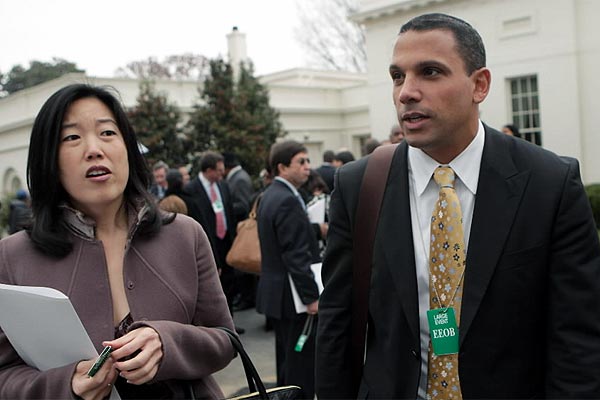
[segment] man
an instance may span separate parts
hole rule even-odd
[[[200,173],[184,187],[184,191],[193,199],[188,208],[188,214],[202,225],[210,241],[217,265],[220,271],[221,283],[231,311],[235,289],[234,269],[225,262],[227,253],[231,247],[235,233],[235,219],[232,208],[232,199],[227,184],[222,181],[224,170],[223,156],[215,152],[209,151],[202,154],[200,162]]]
[[[24,189],[19,189],[16,193],[15,199],[11,200],[10,205],[8,219],[8,233],[12,234],[27,228],[30,224],[32,216],[29,195]]]
[[[330,150],[326,150],[323,154],[323,161],[322,165],[316,168],[317,173],[323,178],[328,187],[329,191],[333,191],[334,180],[334,176],[336,168],[332,164],[335,156],[334,152]]]
[[[263,194],[258,211],[258,231],[260,240],[262,259],[262,271],[258,286],[256,306],[257,311],[269,317],[273,323],[276,337],[277,379],[279,385],[299,385],[303,390],[302,398],[311,400],[314,396],[314,333],[309,337],[301,352],[293,351],[308,316],[304,313],[297,315],[294,305],[288,275],[291,277],[302,302],[307,306],[308,314],[317,316],[319,292],[309,265],[318,260],[318,247],[302,200],[297,189],[309,178],[310,166],[306,148],[293,140],[274,144],[270,153],[270,162],[275,178]]]
[[[234,216],[238,222],[247,218],[251,207],[250,201],[254,192],[251,179],[248,173],[242,167],[237,157],[234,153],[224,153],[225,178],[232,195]]]
[[[184,186],[190,181],[190,176],[188,168],[186,165],[182,165],[176,168],[181,173],[182,177],[182,181]]]
[[[154,164],[152,169],[153,171],[154,183],[150,186],[150,191],[154,196],[157,200],[161,200],[165,195],[168,186],[166,178],[169,168],[169,166],[164,161],[159,161]]]
[[[254,192],[251,179],[249,175],[240,164],[236,154],[232,153],[223,153],[224,161],[226,181],[232,194],[233,212],[237,223],[247,218],[251,208],[251,201]],[[255,275],[235,270],[235,276],[237,292],[234,297],[233,307],[236,312],[254,307],[255,303],[257,278]]]
[[[404,135],[401,128],[399,124],[394,124],[390,130],[389,139],[389,143],[392,144],[396,144],[402,142]]]
[[[485,65],[485,52],[480,36],[467,22],[440,13],[415,17],[401,28],[394,47],[390,72],[393,83],[393,99],[405,138],[395,151],[380,212],[373,251],[365,361],[358,393],[349,391],[352,258],[352,232],[358,194],[367,158],[339,170],[330,209],[330,225],[323,271],[325,289],[320,300],[316,368],[318,398],[524,398],[600,398],[600,314],[594,311],[600,304],[600,248],[589,205],[582,186],[576,161],[563,159],[532,144],[504,135],[478,121],[479,105],[489,92],[491,76]],[[455,209],[450,219],[464,245],[456,247],[455,256],[462,261],[466,245],[466,264],[456,263],[456,258],[445,258],[449,268],[440,267],[439,229],[447,222],[432,210],[458,205],[462,212],[462,224]],[[442,326],[447,326],[454,311],[455,326],[439,333],[436,315],[446,315]],[[434,347],[442,336],[457,340],[449,351]],[[455,179],[454,183],[439,184],[431,178],[435,170]],[[442,269],[457,278],[459,285],[437,278]],[[453,195],[453,202],[438,199],[438,191]]]

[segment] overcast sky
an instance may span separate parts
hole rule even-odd
[[[246,36],[248,56],[253,60],[258,75],[305,65],[302,53],[294,35],[294,29],[297,25],[297,10],[295,0],[0,0],[0,71],[7,72],[15,63],[27,67],[30,60],[49,61],[55,56],[75,63],[89,75],[106,77],[113,76],[115,70],[131,61],[141,60],[153,56],[161,60],[166,56],[189,52],[211,57],[228,55],[226,36],[236,25]]]

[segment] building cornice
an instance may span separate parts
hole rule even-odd
[[[358,23],[363,23],[399,13],[403,13],[415,9],[423,8],[434,4],[438,4],[447,2],[450,0],[406,0],[402,1],[397,1],[391,4],[366,8],[351,15],[349,18]]]

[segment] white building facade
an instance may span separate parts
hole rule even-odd
[[[261,81],[269,88],[271,105],[280,112],[280,119],[288,137],[305,143],[314,164],[319,166],[322,152],[327,149],[337,150],[342,147],[349,148],[356,154],[360,154],[360,146],[363,140],[370,135],[368,120],[368,105],[366,99],[366,77],[362,74],[301,69],[293,69],[261,77]],[[42,105],[50,95],[62,87],[72,83],[89,83],[94,85],[115,87],[125,107],[135,107],[140,82],[136,79],[87,77],[83,74],[69,74],[62,77],[16,93],[0,100],[0,197],[26,186],[26,167],[29,138],[34,119]],[[157,91],[163,93],[185,113],[189,113],[199,100],[198,83],[194,81],[157,80],[155,86]]]
[[[416,15],[432,12],[448,13],[469,21],[480,33],[486,46],[488,65],[492,73],[492,87],[489,96],[481,106],[481,119],[497,129],[508,123],[515,123],[529,139],[556,153],[575,157],[580,160],[583,180],[586,184],[600,181],[600,158],[594,152],[600,148],[600,135],[595,132],[600,123],[596,94],[600,92],[600,79],[595,75],[600,69],[600,30],[596,21],[600,15],[600,0],[361,0],[359,10],[351,17],[365,26],[368,63],[368,74],[293,69],[262,76],[259,80],[268,87],[272,106],[279,110],[282,124],[289,138],[305,143],[314,165],[319,165],[323,150],[347,148],[359,157],[362,142],[370,136],[381,140],[387,138],[391,126],[397,121],[392,101],[392,84],[388,72],[394,42],[401,25]],[[79,74],[71,74],[0,99],[0,197],[26,185],[25,174],[29,136],[34,119],[42,104],[54,92],[68,83],[80,82],[113,86],[118,90],[126,107],[134,107],[139,89],[139,80],[131,79],[89,77]],[[197,82],[158,80],[155,89],[166,94],[186,114],[199,99]],[[244,35],[234,30],[228,37],[230,60],[246,60]]]
[[[600,93],[600,79],[597,74],[600,69],[600,29],[597,24],[600,13],[600,0],[362,0],[359,11],[351,17],[366,27],[368,66],[368,101],[370,108],[370,125],[373,136],[383,139],[396,119],[391,97],[392,87],[388,71],[395,39],[402,24],[417,15],[433,12],[447,13],[468,21],[480,32],[487,50],[487,64],[492,74],[492,87],[488,97],[481,106],[481,119],[492,127],[499,128],[508,123],[515,123],[531,140],[556,153],[576,157],[580,161],[583,181],[587,183],[600,182],[600,157],[594,153],[600,149],[600,135],[596,132],[600,123],[600,113],[595,111],[600,103],[596,96]]]

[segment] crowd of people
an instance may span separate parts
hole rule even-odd
[[[170,166],[157,159],[150,168],[121,104],[109,90],[85,84],[68,85],[52,95],[37,114],[31,134],[27,171],[30,192],[19,191],[11,205],[11,235],[0,241],[0,284],[56,287],[68,296],[98,352],[110,345],[113,352],[92,378],[87,373],[95,359],[83,359],[42,372],[26,363],[0,329],[0,398],[106,398],[115,387],[122,398],[223,398],[212,374],[227,366],[236,354],[222,326],[243,334],[245,327],[233,325],[234,312],[255,307],[275,334],[277,385],[298,385],[304,399],[394,398],[427,399],[565,397],[600,398],[600,318],[596,311],[600,289],[600,245],[576,160],[556,155],[519,138],[518,127],[506,125],[502,134],[480,120],[479,107],[490,91],[491,78],[481,37],[469,23],[445,14],[425,14],[402,25],[393,49],[390,73],[398,121],[384,141],[366,140],[359,158],[346,149],[323,152],[320,166],[313,168],[306,146],[290,139],[275,143],[256,183],[235,154],[223,149],[203,152],[192,171],[185,165]],[[362,182],[372,153],[383,145],[395,145],[378,217],[367,300],[367,337],[355,376],[353,272],[356,256],[355,227]],[[238,271],[225,261],[239,222],[247,218],[255,200],[262,261],[260,276]],[[324,288],[321,294],[314,272],[321,268]]]

